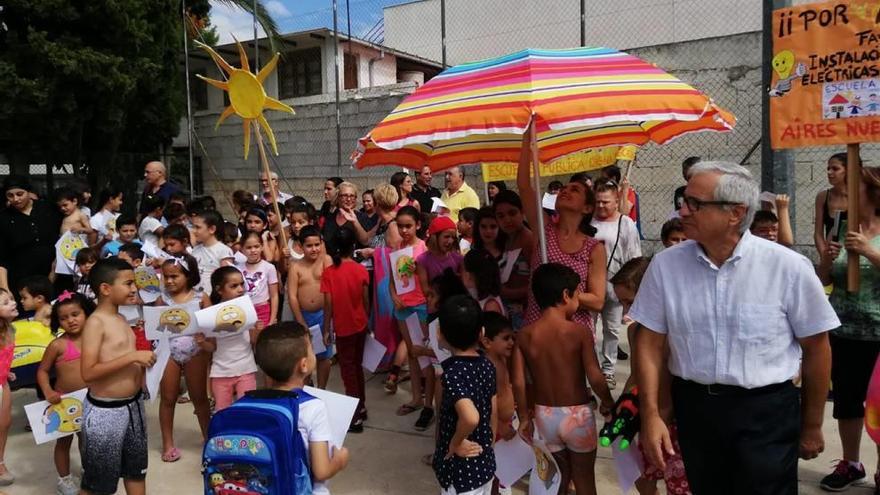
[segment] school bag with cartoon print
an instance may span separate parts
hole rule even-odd
[[[290,392],[261,390],[250,392],[227,408],[215,414],[210,421],[207,441],[203,450],[203,463],[204,495],[308,495],[313,492],[309,464],[308,449],[297,428],[299,408],[301,404],[315,398],[304,391],[298,389]]]

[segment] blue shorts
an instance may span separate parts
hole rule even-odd
[[[413,314],[417,314],[420,322],[426,323],[428,318],[427,308],[426,304],[422,304],[417,306],[411,307],[407,307],[400,310],[394,308],[394,315],[395,319],[399,321],[403,321]]]
[[[308,329],[316,325],[323,326],[324,318],[324,312],[322,308],[316,311],[308,311],[302,310],[302,314]],[[334,353],[332,343],[325,351],[316,355],[316,359],[329,359],[333,357]]]

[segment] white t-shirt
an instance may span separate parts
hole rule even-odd
[[[103,209],[90,218],[90,226],[102,236],[106,236],[108,233],[113,235],[113,239],[118,238],[116,227],[116,220],[120,214]]]
[[[234,256],[232,250],[222,242],[218,242],[209,247],[203,244],[200,244],[193,248],[192,255],[198,263],[201,280],[197,288],[210,296],[212,288],[210,281],[210,277],[215,270],[220,267],[221,261],[225,259],[230,259]]]
[[[216,338],[217,347],[214,353],[210,373],[210,378],[227,377],[237,377],[256,372],[257,367],[251,345],[249,332],[245,331],[234,335]]]
[[[243,275],[245,282],[245,286],[247,293],[251,298],[254,305],[257,305],[269,302],[270,298],[269,287],[272,284],[278,284],[278,280],[277,271],[274,265],[262,259],[259,263],[251,267],[246,263],[238,267]]]
[[[142,220],[138,229],[138,236],[145,245],[148,241],[157,246],[159,245],[159,238],[155,231],[163,227],[161,223],[158,219],[150,216],[146,216]]]
[[[604,242],[606,254],[609,258],[607,273],[607,280],[611,279],[627,261],[642,255],[639,234],[635,222],[629,217],[622,214],[619,219],[604,221],[593,218],[591,225],[597,229],[596,239]],[[611,284],[607,281],[606,293],[606,299],[617,301],[616,295]],[[618,225],[620,225],[620,233],[618,239]],[[617,245],[615,250],[615,242]]]
[[[332,434],[329,423],[329,418],[326,405],[321,399],[316,398],[301,404],[299,409],[298,422],[298,429],[308,450],[311,442],[328,442],[328,450],[332,438]],[[316,495],[330,495],[330,492],[324,483],[314,481],[312,493]]]

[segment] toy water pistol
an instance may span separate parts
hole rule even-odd
[[[611,421],[606,423],[600,431],[599,442],[601,446],[606,447],[610,446],[616,438],[620,437],[619,448],[623,450],[627,449],[631,444],[640,427],[638,390],[635,386],[630,392],[622,394],[615,403],[612,413]]]

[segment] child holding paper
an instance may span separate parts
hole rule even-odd
[[[10,371],[14,355],[15,341],[15,331],[11,324],[18,316],[18,312],[15,300],[10,293],[0,288],[0,486],[11,485],[16,479],[5,465],[4,458],[6,444],[11,421],[12,399],[10,386],[8,382],[16,379],[15,374]]]
[[[51,327],[53,334],[57,334],[59,329],[63,329],[63,334],[52,341],[46,349],[37,372],[37,382],[50,405],[59,403],[62,395],[86,388],[86,384],[82,377],[81,368],[82,334],[87,319],[95,309],[94,303],[82,294],[65,291],[57,299],[51,310]],[[70,450],[74,436],[65,436],[57,440],[54,449],[54,462],[59,478],[57,484],[57,493],[61,495],[75,495],[79,493],[79,481],[70,472]],[[50,374],[54,367],[56,379],[53,388],[50,382]]]
[[[317,324],[323,331],[325,315],[324,310],[324,299],[320,289],[324,268],[332,264],[332,259],[324,253],[324,243],[320,232],[315,226],[307,225],[300,230],[298,236],[302,251],[302,259],[292,262],[289,269],[288,290],[288,300],[295,320],[309,330]],[[317,361],[317,382],[318,388],[325,389],[327,385],[331,368],[332,348],[329,342],[324,342],[326,350],[316,355]],[[295,221],[297,213],[293,213]]]
[[[267,385],[272,388],[247,393],[251,396],[265,399],[286,397],[292,392],[301,391],[307,379],[315,369],[316,359],[311,343],[310,333],[299,322],[284,322],[267,327],[258,337],[255,348],[256,362],[267,377]],[[314,399],[303,402],[299,407],[297,428],[308,449],[310,472],[313,480],[312,493],[316,495],[330,495],[325,482],[346,467],[349,457],[348,448],[332,448],[330,444],[331,434],[327,407],[321,399]]]
[[[178,335],[169,337],[171,357],[167,362],[160,384],[160,396],[159,417],[163,445],[161,458],[163,462],[174,462],[180,459],[180,452],[175,445],[173,435],[174,413],[180,391],[180,380],[182,372],[185,379],[188,392],[204,439],[207,435],[207,429],[211,414],[207,394],[208,373],[211,345],[203,338],[198,339],[191,335]],[[189,318],[193,318],[196,311],[212,304],[206,295],[195,290],[200,277],[196,260],[187,253],[181,256],[165,260],[162,266],[164,292],[153,306],[162,306],[173,305],[186,307]]]
[[[330,342],[331,324],[336,337],[338,361],[346,395],[359,399],[358,407],[351,424],[349,432],[358,433],[363,432],[363,423],[367,416],[365,401],[365,380],[362,366],[368,319],[366,309],[368,305],[369,289],[369,276],[366,268],[352,259],[356,242],[355,233],[350,229],[339,229],[334,233],[332,259],[332,264],[324,269],[320,289],[324,296],[324,314],[330,316],[324,318],[324,328],[325,344]]]
[[[265,327],[273,324],[277,318],[279,303],[279,280],[278,273],[274,265],[262,258],[264,241],[260,234],[249,230],[242,238],[242,252],[247,260],[239,267],[246,281],[246,292],[252,300],[258,317]]]
[[[493,448],[494,426],[497,421],[495,367],[478,349],[482,330],[481,312],[478,303],[468,296],[453,296],[443,303],[439,313],[440,326],[439,335],[440,345],[451,350],[453,355],[443,362],[442,388],[443,392],[433,465],[434,470],[444,495],[462,494],[487,495],[491,493],[496,465]]]
[[[83,408],[81,456],[83,468],[82,493],[115,493],[120,478],[122,477],[128,494],[146,494],[145,483],[148,453],[145,414],[143,403],[144,369],[155,364],[156,358],[152,351],[137,351],[135,345],[135,337],[124,318],[118,312],[119,306],[127,303],[137,290],[131,265],[119,259],[109,258],[97,262],[90,275],[93,290],[98,296],[98,306],[86,322],[83,332],[81,363],[82,378],[88,385],[88,394]]]
[[[86,234],[90,245],[95,243],[97,239],[97,234],[91,226],[90,219],[88,215],[80,209],[82,196],[71,188],[64,187],[55,191],[55,199],[59,209],[64,216],[61,225],[60,234],[70,231],[75,234]]]
[[[210,373],[210,385],[212,394],[215,400],[215,412],[226,408],[247,392],[256,389],[256,375],[257,369],[251,344],[262,329],[262,323],[258,320],[253,333],[241,332],[220,338],[205,338],[203,334],[195,334],[196,342],[205,349],[214,353]],[[212,290],[210,301],[214,305],[243,296],[245,292],[245,282],[241,272],[237,268],[230,266],[223,266],[214,271],[210,279]]]
[[[420,227],[421,213],[413,206],[404,206],[399,209],[395,222],[401,240],[396,250],[412,248],[412,256],[408,258],[398,258],[399,266],[389,260],[389,266],[397,272],[393,282],[389,287],[394,308],[394,316],[405,345],[404,349],[398,348],[398,355],[404,351],[407,353],[410,371],[412,390],[411,401],[400,406],[396,415],[403,416],[422,408],[422,377],[425,381],[425,407],[416,423],[416,429],[425,430],[433,419],[434,413],[432,405],[433,399],[434,377],[432,372],[423,372],[413,349],[413,345],[423,345],[427,337],[427,301],[422,288],[427,286],[427,275],[416,277],[419,272],[416,260],[427,250],[426,245],[416,234]],[[414,341],[407,327],[406,319],[413,314],[417,315],[421,329],[421,335],[418,341]],[[412,281],[412,289],[399,295],[398,280],[403,285],[408,280]],[[393,367],[387,381],[396,380],[398,369]]]

